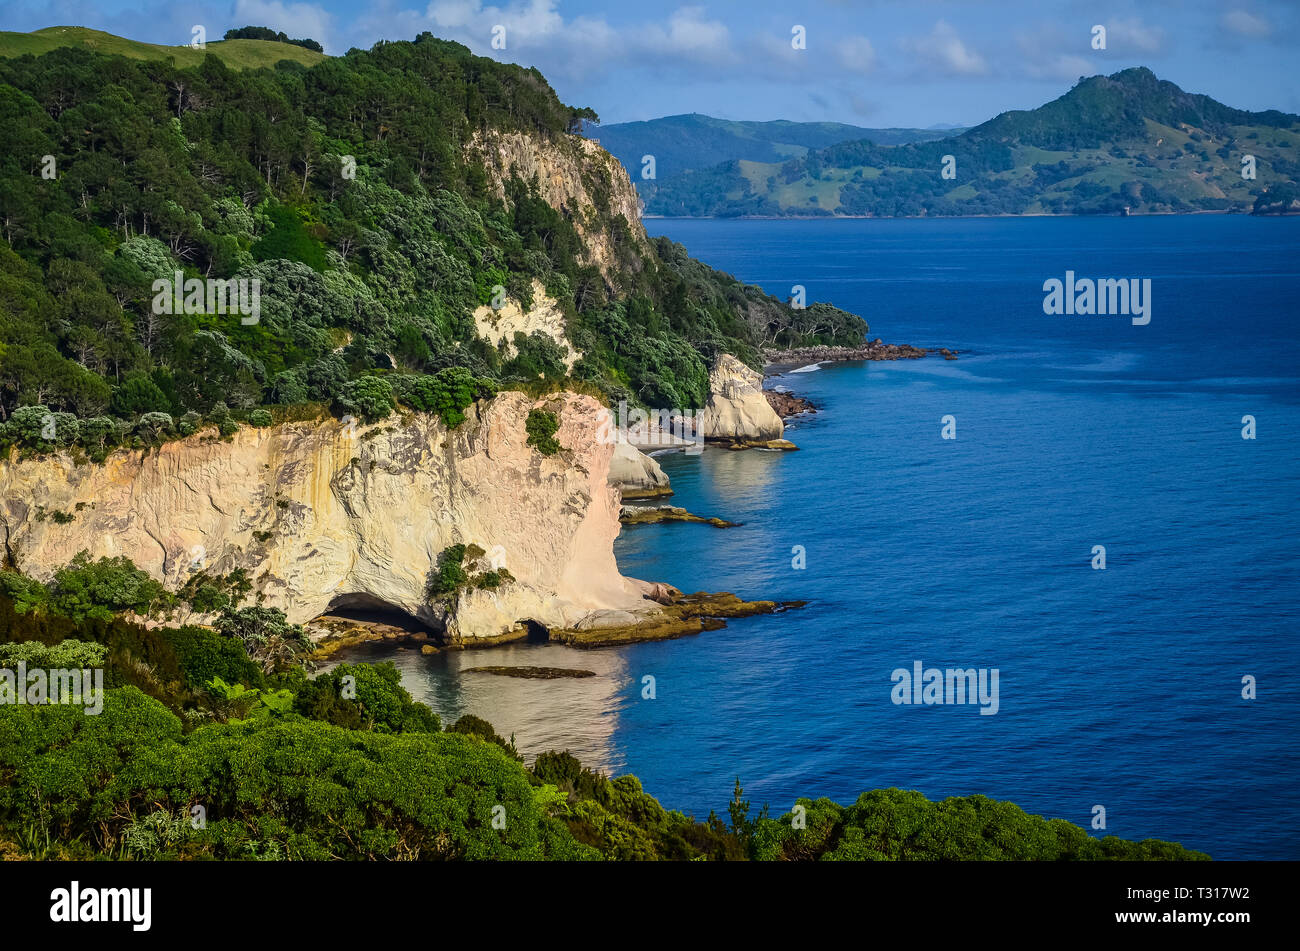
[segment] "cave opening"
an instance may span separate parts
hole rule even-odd
[[[522,619],[517,623],[527,629],[527,636],[526,641],[529,643],[544,643],[549,641],[550,637],[548,628],[535,620],[529,619]]]
[[[440,626],[434,626],[392,603],[365,593],[358,592],[341,595],[333,599],[321,616],[340,618],[362,624],[380,624],[396,628],[411,634],[420,634],[440,637],[445,633]]]

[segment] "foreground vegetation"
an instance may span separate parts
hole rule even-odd
[[[246,578],[201,579],[178,596],[167,596],[122,559],[77,559],[46,586],[12,572],[0,572],[0,666],[103,666],[106,691],[102,713],[91,716],[75,705],[0,705],[0,857],[47,859],[401,859],[706,860],[1201,859],[1207,856],[1168,842],[1094,838],[1072,823],[1028,815],[1013,804],[970,795],[932,803],[919,793],[894,789],[866,792],[848,807],[827,799],[801,799],[783,816],[751,808],[738,781],[724,818],[711,813],[703,822],[663,808],[631,775],[611,779],[592,771],[567,752],[543,752],[530,767],[488,723],[469,715],[444,728],[436,713],[409,697],[393,664],[345,664],[312,678],[295,632],[274,609],[239,605]],[[219,613],[215,627],[174,624],[185,606]],[[146,628],[132,617],[172,615],[174,623]]]

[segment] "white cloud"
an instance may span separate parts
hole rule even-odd
[[[1111,52],[1153,54],[1159,53],[1163,50],[1165,42],[1165,33],[1162,28],[1150,26],[1137,17],[1111,19],[1107,24],[1107,50]]]
[[[902,42],[903,49],[917,59],[918,65],[932,69],[949,76],[975,76],[987,74],[989,70],[987,63],[979,53],[968,47],[949,23],[942,19],[937,21],[932,31],[927,36],[906,38]]]
[[[1073,82],[1081,76],[1090,76],[1105,71],[1096,56],[1068,51],[1080,47],[1080,40],[1057,24],[1044,24],[1032,29],[1016,34],[1015,41],[1019,56],[1014,60],[1021,65],[1024,75],[1036,79],[1058,82]],[[1090,34],[1083,37],[1083,46],[1088,46]]]
[[[614,62],[629,64],[638,60],[659,68],[683,62],[719,65],[734,59],[727,27],[720,21],[708,18],[701,7],[683,6],[663,20],[646,22],[616,29],[602,17],[577,16],[566,21],[555,0],[514,0],[501,6],[483,4],[480,0],[431,0],[422,15],[393,8],[390,2],[355,25],[367,44],[380,36],[411,35],[427,29],[437,36],[462,43],[480,55],[536,66],[548,75],[576,78],[600,72]],[[493,28],[505,27],[505,50],[492,48]]]
[[[1234,9],[1224,13],[1221,19],[1223,27],[1233,33],[1246,38],[1260,38],[1270,36],[1273,31],[1272,25],[1265,19],[1242,9]]]
[[[705,19],[705,10],[700,7],[683,7],[674,12],[669,18],[666,29],[658,25],[651,25],[634,31],[630,46],[654,53],[697,59],[729,55],[730,39],[728,28],[721,21]]]
[[[834,47],[836,56],[840,64],[846,71],[858,73],[869,73],[875,68],[876,56],[873,45],[867,37],[851,35],[845,37],[837,42]]]
[[[339,52],[331,46],[333,16],[319,5],[308,3],[286,3],[279,0],[235,0],[233,15],[239,26],[265,26],[284,33],[293,39],[308,38],[316,40],[330,53]]]

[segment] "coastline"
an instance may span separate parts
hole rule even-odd
[[[811,215],[787,215],[687,216],[642,214],[642,220],[693,221],[733,221],[737,220],[776,221],[865,220],[928,220],[1001,219],[1034,218],[1086,218],[1109,217],[1126,218],[1163,217],[1188,217],[1208,215],[1239,215],[1245,217],[1265,217],[1269,215],[1251,211],[1206,209],[1186,212],[1146,212],[1123,214],[1095,215],[1045,212],[1025,213],[954,215],[847,215],[833,214]],[[1300,214],[1299,210],[1280,214]]]

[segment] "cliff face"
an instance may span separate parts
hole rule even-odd
[[[698,412],[697,423],[706,440],[738,444],[765,443],[783,438],[784,425],[763,394],[762,376],[731,355],[719,354],[709,376],[710,395],[705,407]]]
[[[473,316],[478,334],[496,346],[505,341],[507,355],[513,357],[517,351],[514,341],[514,334],[521,333],[528,337],[537,331],[555,341],[565,353],[564,364],[570,371],[582,355],[572,347],[567,337],[564,314],[556,300],[548,295],[542,283],[534,279],[532,283],[533,300],[531,309],[524,310],[522,304],[509,297],[499,309],[484,305],[474,310]]]
[[[599,145],[580,136],[570,135],[557,139],[544,139],[530,134],[489,132],[486,137],[477,134],[468,145],[468,152],[483,162],[498,196],[505,197],[505,184],[514,174],[526,182],[537,176],[540,197],[573,223],[586,248],[585,264],[595,265],[612,286],[619,287],[618,272],[631,263],[622,246],[630,241],[636,254],[649,253],[648,240],[641,221],[639,199],[625,168]],[[616,233],[614,223],[621,214],[628,226],[627,233]]]
[[[626,622],[656,610],[641,594],[648,587],[620,576],[611,547],[618,530],[618,491],[605,484],[613,446],[598,437],[603,418],[597,401],[570,393],[537,402],[520,393],[505,393],[468,409],[468,419],[450,434],[436,417],[411,415],[367,425],[312,421],[262,429],[244,428],[226,442],[209,430],[150,452],[116,452],[103,465],[77,464],[66,455],[0,462],[0,537],[17,568],[44,581],[83,548],[94,557],[123,555],[174,589],[197,570],[221,573],[244,567],[268,606],[281,608],[293,622],[306,622],[333,607],[385,605],[405,611],[459,639],[504,635],[528,620],[552,629]],[[426,598],[427,580],[444,548],[455,544],[478,545],[517,579],[496,589],[463,592],[448,611]],[[557,438],[566,451],[547,458],[526,444],[525,420],[531,408],[546,405],[561,419]],[[75,516],[67,525],[44,516],[57,510]]]

